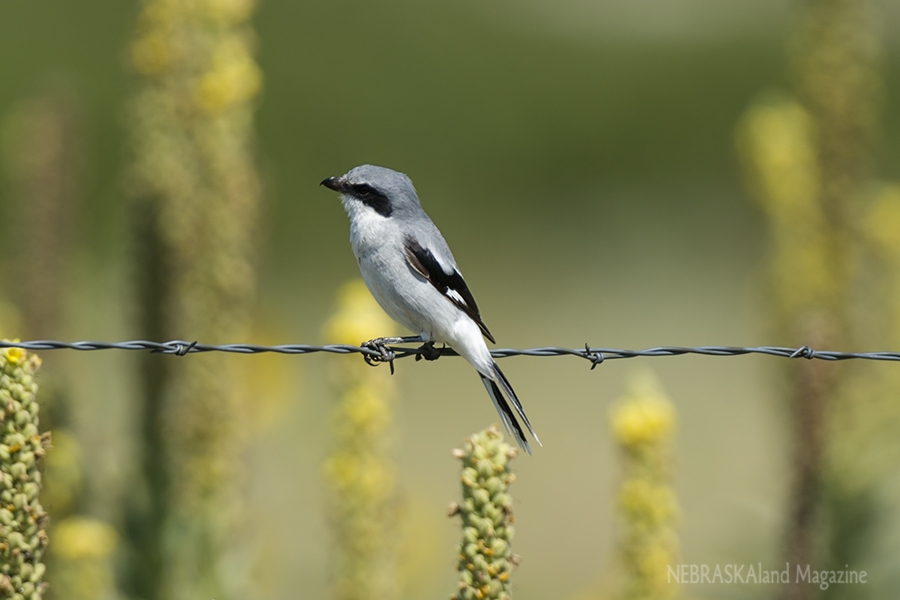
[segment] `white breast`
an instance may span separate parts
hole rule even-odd
[[[408,265],[404,251],[404,236],[396,222],[379,214],[355,199],[344,197],[344,205],[351,220],[350,239],[363,278],[376,301],[393,319],[417,334],[421,334],[427,339],[449,343],[454,336],[456,323],[460,318],[469,319],[458,308]]]

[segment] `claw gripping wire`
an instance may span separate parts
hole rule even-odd
[[[363,354],[364,359],[367,364],[371,366],[377,366],[381,363],[389,363],[392,376],[395,372],[394,361],[397,356],[393,349],[381,342],[373,340],[364,344],[360,347],[372,351]]]

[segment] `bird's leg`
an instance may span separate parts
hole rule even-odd
[[[377,366],[377,363],[386,362],[390,364],[391,374],[394,375],[394,365],[395,353],[385,346],[392,344],[407,343],[414,343],[424,341],[421,335],[419,336],[397,337],[388,337],[376,338],[363,343],[360,347],[371,349],[379,353],[380,356],[373,356],[368,354],[364,354],[364,358],[367,363],[372,366]]]
[[[429,341],[424,344],[418,349],[420,353],[416,355],[416,361],[423,359],[430,361],[437,360],[441,355],[441,350],[434,348],[435,341]]]

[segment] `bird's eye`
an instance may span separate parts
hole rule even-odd
[[[358,196],[363,197],[371,195],[375,193],[375,191],[373,187],[367,184],[360,184],[354,187],[354,191]]]
[[[381,215],[386,217],[390,215],[391,211],[391,202],[384,192],[369,184],[365,183],[358,183],[350,185],[349,194],[357,200],[373,209]]]

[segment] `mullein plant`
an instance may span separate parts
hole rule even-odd
[[[333,597],[339,600],[388,600],[397,596],[396,549],[397,509],[396,466],[391,456],[390,448],[395,390],[388,369],[371,369],[364,361],[341,356],[331,366],[331,375],[337,400],[332,417],[333,447],[323,466],[329,493],[328,512],[334,542]],[[356,280],[345,285],[339,292],[335,312],[324,328],[324,337],[334,343],[356,345],[392,330],[394,325],[373,299],[362,281]]]
[[[621,530],[619,537],[619,553],[624,579],[620,597],[629,600],[665,600],[677,597],[680,588],[668,580],[669,567],[679,564],[677,528],[680,512],[674,487],[674,452],[672,439],[676,422],[675,408],[650,371],[636,373],[625,395],[615,403],[610,412],[611,428],[621,456],[621,481],[617,497],[617,505]]]
[[[900,407],[896,400],[900,384],[900,372],[873,361],[855,365],[852,375],[842,387],[829,422],[828,472],[825,480],[824,499],[830,530],[826,539],[829,563],[836,569],[881,559],[885,555],[878,551],[887,530],[884,525],[892,520],[898,501],[897,474],[896,466],[900,461]],[[900,349],[900,244],[896,227],[900,226],[900,184],[873,184],[871,188],[872,200],[868,205],[860,229],[861,254],[868,260],[861,262],[863,299],[857,306],[855,323],[858,329],[866,332],[872,348]],[[892,589],[897,581],[884,581],[884,590]]]
[[[9,172],[16,211],[12,216],[13,235],[20,238],[12,247],[18,255],[12,266],[20,271],[10,275],[17,281],[16,296],[22,318],[22,333],[29,339],[52,339],[57,337],[65,316],[61,300],[65,295],[75,242],[75,216],[78,212],[81,123],[76,96],[67,88],[56,85],[20,102],[6,120],[3,130],[3,161]],[[114,589],[112,555],[115,544],[94,542],[94,536],[86,535],[77,544],[90,549],[90,559],[84,560],[79,552],[72,552],[72,535],[56,535],[70,529],[67,523],[92,524],[78,529],[87,533],[103,532],[104,539],[116,539],[116,533],[110,524],[76,515],[79,506],[91,505],[91,500],[83,497],[84,490],[81,447],[70,426],[73,407],[65,389],[44,376],[42,384],[42,420],[54,433],[54,448],[44,463],[42,499],[53,512],[55,543],[49,547],[45,559],[51,573],[47,598],[72,600],[108,597]]]
[[[49,541],[46,531],[50,519],[40,503],[41,475],[39,467],[49,445],[49,434],[39,433],[39,405],[35,398],[37,391],[35,374],[41,363],[38,356],[16,348],[0,350],[0,448],[0,599],[21,600],[40,600],[47,587],[43,579],[46,568],[41,559]]]
[[[457,548],[459,581],[457,591],[451,595],[451,600],[508,600],[511,596],[511,574],[520,561],[520,557],[511,553],[511,542],[514,535],[514,520],[509,486],[516,478],[510,467],[510,461],[517,456],[517,450],[506,444],[496,425],[468,438],[462,449],[453,450],[453,455],[462,461],[462,502],[451,504],[448,514],[452,516],[460,515],[462,523],[462,540]]]
[[[802,104],[788,96],[771,96],[760,101],[746,112],[738,128],[739,147],[747,170],[750,187],[768,219],[772,246],[769,271],[769,293],[773,301],[774,331],[785,336],[774,343],[788,346],[805,345],[815,348],[837,348],[842,346],[846,331],[844,306],[849,280],[849,253],[847,232],[831,219],[822,201],[822,172],[817,143],[819,132],[815,118]],[[840,367],[823,361],[805,361],[790,365],[788,398],[793,434],[794,457],[792,463],[793,476],[786,535],[786,559],[792,564],[813,564],[820,560],[817,549],[823,465],[826,443],[826,409],[832,404]],[[789,585],[788,598],[805,598],[817,593],[809,586]]]
[[[137,228],[141,335],[149,339],[185,339],[219,344],[248,336],[255,289],[256,235],[261,192],[254,160],[253,108],[261,85],[261,72],[254,58],[255,35],[250,21],[256,0],[142,0],[130,56],[139,83],[130,105],[131,170],[129,180]],[[249,580],[250,561],[240,558],[241,468],[248,430],[246,423],[252,399],[227,357],[199,356],[178,360],[156,355],[143,360],[143,463],[146,485],[134,498],[128,521],[132,555],[129,593],[149,600],[235,597]]]
[[[769,95],[747,110],[738,127],[738,144],[750,189],[769,219],[772,250],[770,271],[774,332],[784,335],[776,343],[824,348],[843,347],[857,340],[850,335],[863,330],[857,316],[871,311],[857,303],[871,294],[858,292],[862,274],[870,268],[863,263],[860,226],[871,189],[870,174],[879,89],[878,50],[869,0],[807,0],[801,11],[790,52],[796,95]],[[845,550],[861,546],[850,538],[869,528],[843,522],[845,518],[858,519],[858,511],[846,511],[844,484],[836,461],[846,463],[848,446],[841,442],[864,411],[861,400],[870,384],[858,376],[860,366],[841,367],[819,360],[791,366],[790,400],[795,446],[785,558],[793,564],[820,564],[829,558],[820,545],[828,529],[840,556],[849,560]],[[796,585],[785,587],[787,598],[808,598],[818,594],[814,586]]]

